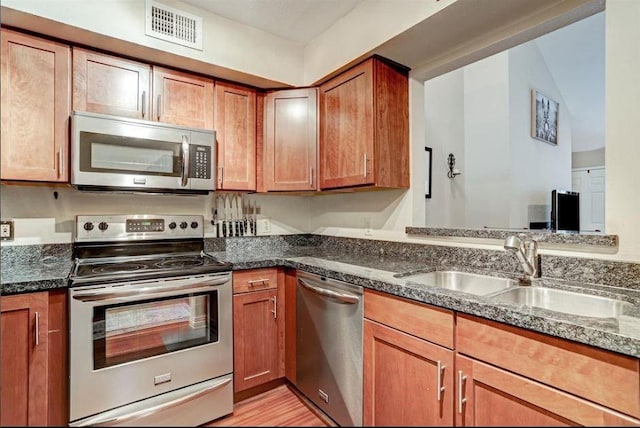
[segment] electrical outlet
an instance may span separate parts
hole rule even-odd
[[[257,220],[257,235],[266,235],[271,233],[271,223],[270,218],[260,218],[258,219]]]
[[[1,220],[0,223],[0,239],[3,241],[9,240],[13,240],[14,236],[14,224],[12,220]]]
[[[372,236],[371,219],[370,217],[365,217],[364,220],[364,232],[365,236]]]

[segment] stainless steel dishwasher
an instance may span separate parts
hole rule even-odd
[[[362,426],[363,361],[362,357],[363,325],[363,303],[364,297],[362,287],[304,272],[299,271],[297,275],[296,304],[296,385],[299,390],[338,424],[342,426]]]

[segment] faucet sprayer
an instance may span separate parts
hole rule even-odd
[[[532,278],[537,276],[538,272],[537,247],[537,242],[532,239],[526,239],[524,240],[514,235],[510,235],[505,239],[504,246],[504,250],[514,251],[523,269],[528,276]]]

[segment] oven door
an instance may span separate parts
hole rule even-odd
[[[231,273],[224,273],[150,281],[95,285],[70,289],[70,422],[135,402],[231,374],[233,370],[232,335],[232,304]],[[221,415],[212,415],[212,419]]]

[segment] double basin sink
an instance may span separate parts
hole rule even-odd
[[[623,314],[626,309],[632,307],[631,303],[616,299],[538,286],[520,286],[517,281],[510,279],[457,271],[451,270],[447,271],[436,271],[402,276],[402,279],[415,283],[458,291],[486,297],[494,301],[540,308],[565,314],[601,318],[616,317]]]

